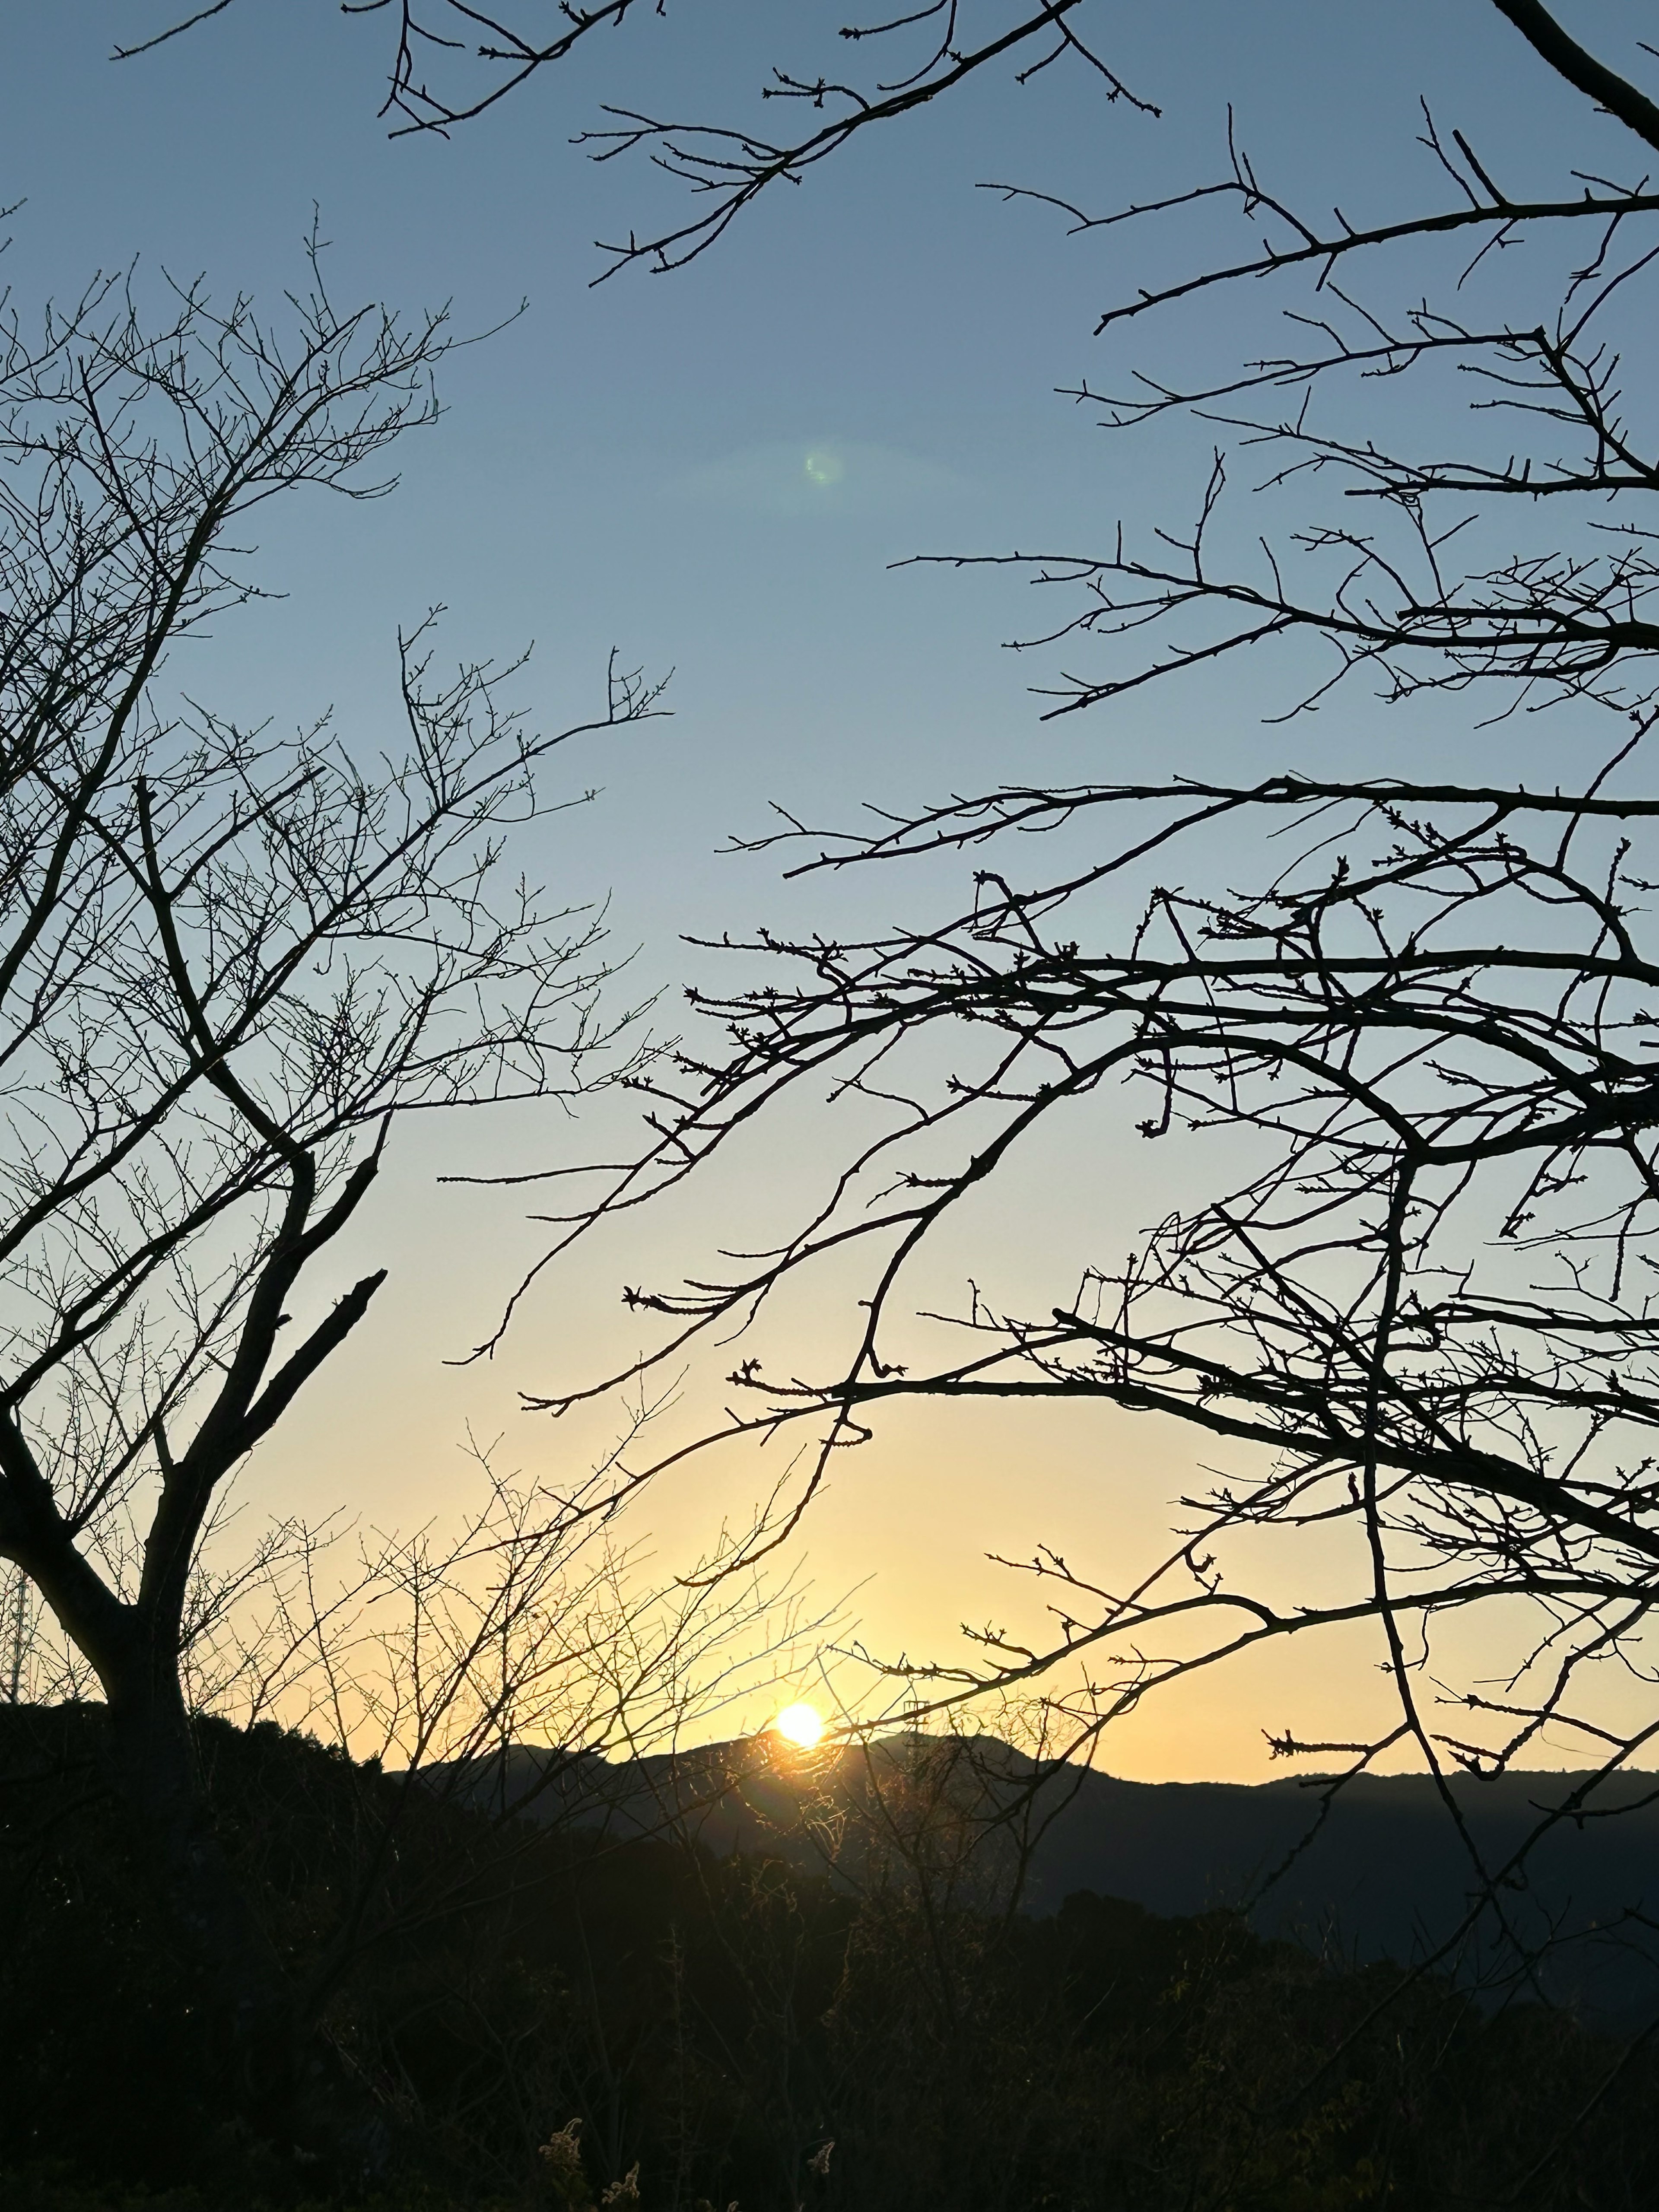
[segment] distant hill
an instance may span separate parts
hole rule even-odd
[[[1226,1911],[1170,1917],[1084,1888],[1045,1907],[1084,1877],[1175,1904],[1224,1893],[1285,1811],[1308,1808],[1298,1791],[1157,1790],[1030,1764],[1000,1743],[903,1737],[806,1759],[764,1738],[622,1765],[530,1750],[410,1781],[266,1723],[246,1731],[201,1717],[194,1733],[216,1832],[301,1990],[319,1990],[322,2029],[376,2099],[388,2131],[374,2203],[383,2211],[744,2206],[746,2212],[1433,2212],[1505,2204],[1530,2212],[1625,2212],[1659,2204],[1659,2046],[1620,2045],[1559,2009],[1467,2003],[1449,1977],[1334,1968],[1290,1942],[1261,1940]],[[248,2135],[231,2045],[144,1878],[118,1805],[101,1785],[106,1715],[83,1705],[0,1708],[0,2208],[24,2212],[323,2212],[329,2174]],[[1027,1845],[1030,1912],[1006,1912]],[[707,1850],[646,1835],[666,1823],[701,1835]],[[341,2189],[364,2187],[356,2148],[335,2172]],[[1381,1856],[1362,1808],[1350,1851]],[[560,1825],[497,1819],[514,1799]]]
[[[901,1735],[821,1754],[799,1753],[769,1735],[615,1764],[516,1748],[500,1764],[450,1778],[465,1797],[518,1803],[536,1820],[568,1819],[623,1836],[680,1829],[721,1856],[738,1848],[834,1872],[853,1885],[890,1872],[919,1849],[934,1879],[990,1893],[1018,1884],[1022,1909],[1045,1917],[1079,1890],[1131,1900],[1162,1915],[1192,1915],[1218,1905],[1246,1910],[1255,1929],[1358,1960],[1425,1959],[1452,1937],[1480,1887],[1470,1844],[1495,1874],[1583,1777],[1529,1771],[1453,1783],[1462,1836],[1428,1776],[1362,1777],[1343,1786],[1321,1820],[1322,1788],[1300,1778],[1258,1784],[1137,1783],[1054,1762],[1040,1766],[994,1738],[932,1739]],[[1636,1773],[1601,1786],[1588,1819],[1559,1822],[1536,1845],[1447,1966],[1482,1977],[1514,1955],[1504,1935],[1545,1952],[1536,1990],[1611,2021],[1659,2010],[1659,1775]]]

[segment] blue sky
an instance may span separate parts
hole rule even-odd
[[[449,300],[463,331],[517,319],[446,368],[443,422],[409,446],[397,497],[367,509],[299,504],[270,521],[260,574],[285,599],[233,618],[190,661],[188,687],[226,713],[300,722],[330,703],[354,735],[391,726],[395,629],[441,602],[456,653],[509,656],[534,640],[521,696],[546,721],[590,712],[611,647],[672,680],[673,718],[571,763],[571,784],[605,787],[593,809],[552,827],[532,862],[579,899],[605,898],[640,993],[695,972],[679,933],[805,916],[813,897],[900,899],[891,880],[854,894],[778,890],[770,862],[714,857],[726,835],[758,827],[771,798],[817,818],[1005,779],[1293,762],[1446,740],[1443,725],[1402,732],[1363,703],[1289,732],[1261,728],[1277,674],[1252,668],[1045,726],[1025,687],[1047,672],[1000,649],[1032,617],[1007,573],[890,567],[915,550],[1087,550],[1115,521],[1184,520],[1209,464],[1208,436],[1188,426],[1109,435],[1053,389],[1209,343],[1247,351],[1274,310],[1260,291],[1104,348],[1090,335],[1100,309],[1208,235],[1200,225],[1069,241],[1054,213],[975,191],[985,179],[1022,183],[1103,209],[1220,172],[1229,102],[1264,178],[1351,217],[1439,197],[1415,137],[1421,93],[1516,176],[1553,159],[1571,107],[1485,0],[1176,0],[1156,9],[1091,6],[1103,50],[1164,119],[1103,105],[1081,70],[1051,70],[1022,92],[1001,76],[854,147],[797,190],[778,190],[692,269],[599,284],[594,245],[665,203],[639,163],[596,168],[566,143],[610,97],[713,116],[742,111],[768,60],[816,64],[840,6],[737,4],[647,15],[452,139],[389,142],[376,114],[388,45],[383,20],[343,21],[332,0],[248,0],[143,59],[112,65],[107,50],[168,20],[162,0],[10,0],[0,98],[0,199],[20,202],[2,270],[21,309],[131,260],[280,302],[316,206],[336,290],[417,308]],[[516,1417],[512,1394],[606,1342],[623,1256],[548,1291],[492,1371],[446,1370],[534,1238],[513,1212],[431,1188],[434,1167],[574,1155],[587,1133],[555,1122],[506,1132],[499,1156],[470,1132],[411,1145],[362,1241],[394,1256],[394,1279],[346,1370],[328,1376],[253,1474],[252,1493],[319,1507],[347,1486],[381,1518],[416,1519],[445,1503],[467,1420],[537,1466],[589,1446]],[[822,1589],[858,1583],[870,1639],[921,1650],[1002,1602],[978,1554],[1052,1539],[1080,1553],[1149,1543],[1193,1462],[1188,1443],[1115,1419],[1030,1426],[912,1412],[828,1501],[807,1547]],[[1261,1701],[1291,1682],[1249,1677],[1130,1735],[1115,1765],[1146,1773],[1255,1772]],[[654,1499],[647,1526],[672,1565],[753,1489],[745,1476]],[[1572,25],[1615,59],[1632,57],[1644,10],[1581,4]],[[1052,1231],[1038,1174],[1009,1215],[1008,1267],[1017,1274]],[[1531,732],[1466,740],[1469,755],[1563,742]],[[694,1207],[665,1237],[706,1230]]]

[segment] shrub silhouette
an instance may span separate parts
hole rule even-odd
[[[1383,1966],[1337,1972],[1291,1944],[1263,1942],[1231,1913],[1176,1921],[1085,1893],[1042,1921],[936,1898],[895,1863],[855,1887],[753,1854],[718,1859],[683,1843],[506,1829],[280,1731],[198,1723],[198,1747],[222,1832],[298,1978],[316,1984],[323,2027],[387,2115],[378,2172],[320,2172],[241,2134],[188,1979],[151,1922],[91,1779],[99,1709],[0,1710],[0,2198],[14,2212],[243,2212],[328,2199],[399,2212],[489,2203],[545,2212],[1320,2212],[1502,2203],[1628,2209],[1659,2202],[1656,2063],[1539,2005],[1486,2015],[1462,1992]],[[1595,2104],[1594,2125],[1571,2134],[1571,2116]]]

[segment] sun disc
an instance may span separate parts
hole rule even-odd
[[[818,1742],[823,1731],[824,1721],[814,1707],[804,1701],[790,1705],[778,1714],[773,1724],[775,1731],[799,1748],[810,1749]]]

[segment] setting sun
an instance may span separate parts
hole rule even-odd
[[[797,1747],[804,1749],[814,1747],[823,1734],[824,1723],[821,1716],[811,1704],[800,1702],[790,1705],[779,1713],[773,1724],[775,1732]]]

